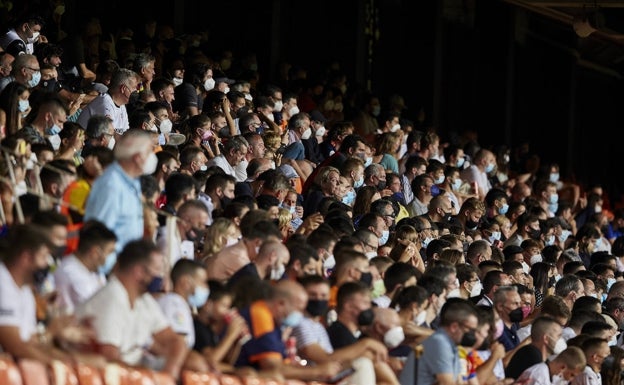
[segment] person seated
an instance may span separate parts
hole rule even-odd
[[[331,361],[312,366],[302,366],[296,363],[287,363],[285,354],[286,348],[282,334],[284,328],[288,330],[299,325],[303,317],[303,312],[307,305],[308,297],[306,291],[299,283],[288,280],[280,280],[270,288],[268,298],[264,300],[258,300],[241,309],[240,314],[244,318],[251,333],[251,339],[242,345],[240,353],[235,365],[239,367],[251,366],[256,369],[271,373],[277,378],[296,379],[306,381],[318,380],[322,381],[327,380],[339,373],[343,366],[338,362]]]
[[[117,266],[115,272],[104,287],[76,309],[76,316],[82,318],[91,318],[95,333],[95,339],[98,351],[109,361],[162,371],[179,380],[189,350],[184,339],[173,330],[155,299],[148,291],[153,281],[162,281],[164,257],[154,243],[150,240],[138,239],[127,243],[117,257]]]

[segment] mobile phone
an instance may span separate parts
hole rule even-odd
[[[343,370],[337,374],[333,377],[325,381],[325,383],[330,384],[335,384],[339,382],[349,376],[355,372],[355,369],[351,367],[348,368]]]
[[[283,145],[283,144],[276,150],[276,154],[284,154],[284,153],[286,149],[286,145]]]

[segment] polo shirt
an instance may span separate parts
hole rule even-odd
[[[247,323],[252,338],[244,344],[241,348],[239,356],[235,364],[236,367],[245,366],[250,366],[259,369],[259,364],[261,360],[268,358],[285,359],[285,345],[282,340],[281,329],[276,323],[270,310],[267,303],[263,299],[253,303],[240,311],[240,315],[244,318]]]

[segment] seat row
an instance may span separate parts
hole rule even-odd
[[[152,370],[133,368],[111,363],[102,370],[79,362],[74,368],[60,361],[54,361],[48,366],[34,360],[24,359],[17,361],[7,354],[0,354],[0,385],[176,385],[176,381],[168,374]],[[200,373],[189,371],[184,371],[178,384],[183,385],[325,385],[317,382],[304,382],[295,380],[277,381],[253,377],[240,377],[224,374]]]

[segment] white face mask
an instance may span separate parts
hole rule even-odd
[[[293,116],[299,113],[300,111],[298,107],[299,106],[294,106],[290,108],[289,113],[290,116]]]
[[[310,138],[312,133],[311,128],[308,127],[303,133],[301,137],[301,139],[306,140]]]
[[[400,345],[400,343],[404,340],[405,336],[404,337],[404,332],[401,326],[395,326],[387,331],[384,335],[384,342],[387,347],[391,349],[395,348]]]
[[[416,317],[414,317],[414,323],[418,326],[423,325],[426,320],[427,313],[426,311],[422,311],[418,313]]]
[[[324,260],[323,267],[326,269],[332,269],[334,268],[336,263],[335,259],[333,255],[331,255]]]
[[[53,135],[51,135],[47,137],[48,140],[52,146],[54,150],[54,151],[58,151],[60,147],[61,143],[61,139],[59,135],[57,134]]]
[[[366,252],[365,254],[369,260],[372,259],[372,258],[377,256],[377,252],[375,251],[368,251],[370,252]]]
[[[272,266],[270,278],[272,280],[277,280],[281,279],[285,271],[285,266],[281,263],[277,265],[279,266],[273,267]]]
[[[530,268],[528,264],[526,262],[522,261],[521,263],[523,270],[523,271],[525,274],[529,274],[530,272]]]
[[[315,135],[319,137],[320,137],[324,136],[326,132],[326,128],[323,126],[319,126],[321,127],[317,128]]]
[[[399,131],[401,127],[400,124],[396,124],[392,126],[390,130],[393,133]]]
[[[452,290],[447,294],[447,298],[459,298],[460,296],[460,292],[459,288],[457,288]]]
[[[541,254],[534,254],[536,255],[531,256],[530,260],[530,264],[533,265],[538,262],[542,262],[543,259]]]
[[[205,80],[204,85],[204,89],[207,91],[209,91],[213,89],[215,85],[215,81],[213,78],[209,78]]]
[[[226,94],[230,92],[230,88],[226,86],[225,90],[223,92]]]
[[[480,295],[482,290],[482,285],[480,281],[476,281],[473,286],[470,292],[470,297],[476,297]]]
[[[174,84],[174,87],[176,87],[181,84],[183,83],[183,79],[182,78],[174,77],[172,80]]]
[[[283,102],[281,101],[276,101],[274,105],[273,111],[278,112],[280,112],[282,110],[283,106]]]
[[[112,150],[113,150],[116,142],[114,137],[111,137],[108,142],[107,147]]]
[[[32,44],[36,42],[37,42],[38,39],[40,35],[40,32],[34,32],[32,37],[28,38],[28,43]]]
[[[158,161],[158,159],[156,155],[152,152],[148,157],[146,161],[143,166],[143,175],[149,175],[153,174],[157,167]]]
[[[171,132],[173,124],[171,120],[169,119],[165,119],[161,121],[159,128],[160,128],[160,132],[164,134],[168,134]]]
[[[225,247],[230,246],[231,246],[237,243],[238,243],[239,240],[236,238],[228,237],[226,241]]]

